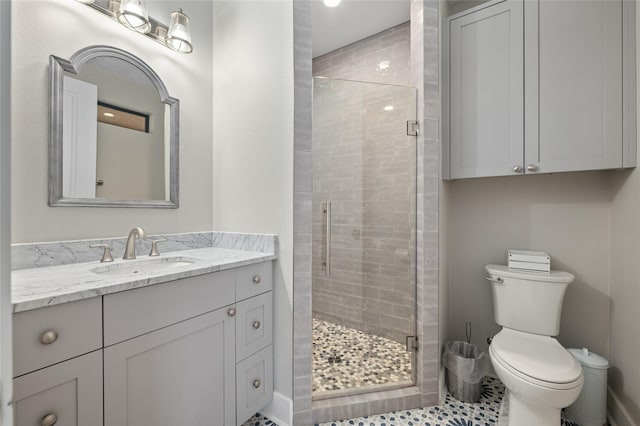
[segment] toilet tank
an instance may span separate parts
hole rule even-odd
[[[502,265],[486,265],[485,268],[489,275],[491,283],[494,306],[494,320],[501,326],[521,331],[542,335],[557,336],[559,333],[562,305],[567,286],[575,279],[572,274],[560,271],[553,271],[549,273],[514,270]]]

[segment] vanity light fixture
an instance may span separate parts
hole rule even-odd
[[[171,14],[171,20],[169,26],[148,15],[145,6],[145,0],[76,0],[82,3],[120,23],[124,26],[146,36],[168,48],[181,53],[191,53],[193,49],[190,30],[190,19],[180,8]]]
[[[189,53],[193,50],[191,42],[190,25],[190,20],[188,16],[183,13],[182,9],[179,9],[171,14],[171,20],[166,39],[167,46],[172,49],[181,53]]]
[[[151,29],[151,24],[144,4],[144,0],[121,0],[120,7],[116,15],[119,22],[128,28],[144,34],[148,33]]]
[[[324,0],[324,2],[325,6],[330,7],[335,7],[339,5],[341,1],[342,0]]]

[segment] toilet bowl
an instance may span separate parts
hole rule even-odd
[[[560,425],[561,409],[570,405],[579,397],[584,381],[581,367],[574,357],[553,338],[505,328],[494,337],[489,349],[490,358],[497,375],[508,390],[509,408],[508,416],[509,425],[528,426],[552,426]]]
[[[494,336],[489,349],[490,358],[497,375],[507,389],[508,415],[508,426],[559,426],[561,422],[561,409],[570,405],[579,397],[584,381],[581,364],[554,338],[559,332],[562,303],[567,287],[575,278],[567,272],[555,271],[545,273],[513,270],[501,265],[486,265],[494,301],[494,319],[503,329]]]

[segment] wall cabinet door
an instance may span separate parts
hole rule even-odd
[[[149,426],[199,425],[218,426],[235,424],[235,318],[229,314],[226,307],[120,343],[104,349],[104,372],[105,426]]]
[[[450,87],[449,99],[445,99],[445,115],[451,121],[443,127],[451,133],[444,136],[450,140],[449,151],[443,153],[444,177],[450,179],[473,177],[509,175],[522,173],[523,155],[523,92],[523,2],[507,0],[449,20],[448,47],[445,43],[445,53],[449,52],[449,58],[444,61],[450,68],[445,70],[445,85]]]
[[[51,424],[55,421],[56,426],[99,426],[103,424],[102,373],[102,349],[19,377],[13,379],[14,397],[14,425],[27,425]]]
[[[590,0],[568,1],[540,0],[525,2],[525,130],[525,164],[528,173],[623,168],[623,110],[623,25],[622,0]]]

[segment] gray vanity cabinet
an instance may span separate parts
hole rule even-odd
[[[235,423],[235,409],[234,405],[235,387],[234,327],[235,317],[229,315],[228,309],[223,308],[126,341],[104,349],[104,374],[105,426],[186,425],[231,425]]]
[[[13,379],[14,417],[14,424],[20,426],[26,425],[87,426],[102,426],[103,411],[102,364],[102,350],[98,350]]]

